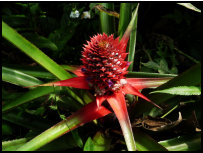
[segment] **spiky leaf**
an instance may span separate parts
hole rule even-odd
[[[191,86],[177,86],[179,87],[174,87],[162,90],[154,91],[150,93],[165,93],[175,95],[183,95],[187,96],[194,95],[200,95],[201,93],[201,87]]]

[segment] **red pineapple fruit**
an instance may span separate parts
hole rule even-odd
[[[82,58],[83,66],[81,69],[84,74],[86,77],[90,87],[95,90],[95,95],[98,96],[110,95],[119,90],[122,86],[126,84],[125,78],[125,74],[127,74],[127,70],[130,64],[129,62],[125,61],[124,60],[127,54],[126,52],[125,54],[125,45],[123,45],[119,42],[119,38],[115,39],[114,40],[113,35],[107,36],[104,32],[103,35],[99,34],[95,36],[92,37],[90,43],[88,40],[87,42],[88,44],[83,48],[84,50],[82,53]]]

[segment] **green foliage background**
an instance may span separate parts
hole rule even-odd
[[[178,75],[192,67],[192,66],[201,62],[201,43],[200,39],[201,21],[201,14],[191,10],[172,2],[145,2],[140,4],[139,13],[137,24],[137,33],[135,53],[135,57],[133,67],[133,71],[140,72],[146,72],[164,74]],[[91,36],[103,32],[99,18],[100,12],[94,8],[97,3],[78,3],[56,2],[25,3],[5,2],[2,5],[2,20],[31,42],[57,63],[61,65],[80,65],[82,47]],[[59,122],[64,116],[68,116],[73,112],[79,109],[82,105],[73,98],[64,95],[68,94],[59,88],[55,88],[54,93],[35,99],[31,99],[31,103],[26,103],[2,115],[2,141],[18,139],[16,145],[25,143],[28,139],[32,138],[51,126]],[[117,146],[115,142],[118,136],[111,140],[106,141],[102,136],[102,132],[98,132],[95,136],[95,125],[90,125],[79,129],[72,133],[63,136],[57,141],[52,142],[40,150],[88,150],[90,145],[99,143],[98,140],[105,142],[101,145],[94,145],[98,150],[104,146],[104,150],[113,149],[110,146],[110,141]],[[35,83],[47,82],[56,78],[46,71],[30,58],[6,40],[2,38],[2,65],[11,69],[31,74],[29,71],[36,70],[31,76],[34,76],[40,80],[27,78]],[[183,116],[188,119],[194,110],[196,110],[197,120],[201,122],[200,97],[198,96],[175,97],[173,101],[166,103],[172,109],[180,101],[187,103],[183,109]],[[2,104],[13,100],[24,95],[28,90],[19,86],[28,86],[19,82],[19,85],[10,84],[6,82],[2,82]],[[115,37],[119,36],[118,29],[118,19],[114,17],[113,29]],[[169,133],[163,138],[159,135],[150,135],[158,141],[171,138]],[[70,18],[70,12],[76,10],[80,12],[79,18]],[[86,19],[81,16],[84,11],[89,11],[91,15],[91,19]],[[120,12],[120,3],[114,3],[114,11]],[[147,115],[156,116],[161,115],[152,109]],[[14,71],[4,68],[2,69],[12,76]],[[84,93],[79,90],[74,90],[81,98]],[[42,91],[49,93],[53,88],[48,88]],[[193,3],[196,7],[200,8],[200,2]],[[168,116],[173,119],[178,117],[172,114]],[[125,147],[119,145],[117,150],[121,150]],[[139,112],[133,116],[140,116]],[[147,95],[151,90],[146,90]],[[139,104],[137,108],[143,108]],[[188,140],[196,140],[196,137]],[[72,103],[65,103],[70,100]],[[100,128],[104,131],[105,127]],[[190,133],[186,130],[185,134]],[[191,81],[194,78],[190,76]],[[94,136],[92,139],[88,136]],[[22,75],[17,73],[14,75]]]

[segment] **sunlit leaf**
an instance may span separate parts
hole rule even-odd
[[[43,82],[34,77],[21,72],[14,69],[11,69],[6,67],[2,67],[2,80],[16,85],[22,86],[26,87],[24,86],[31,86],[39,84],[42,84]]]
[[[128,61],[131,62],[131,63],[128,69],[129,71],[133,71],[133,69],[135,54],[136,43],[137,35],[137,28],[138,14],[138,10],[139,4],[137,4],[136,11],[134,12],[135,14],[133,16],[135,15],[135,17],[133,25],[134,25],[132,31],[130,35],[129,46],[129,50]]]
[[[23,52],[29,56],[31,58],[37,62],[61,80],[66,80],[64,79],[72,78],[72,75],[66,71],[59,65],[51,59],[39,49],[34,45],[17,32],[12,28],[4,22],[2,20],[2,36],[9,41]],[[77,96],[73,91],[68,88],[67,89],[67,90],[72,97],[82,104],[83,104],[83,102],[80,97]]]
[[[167,140],[160,141],[159,144],[163,145],[165,147],[170,151],[196,151],[201,150],[201,134],[199,133],[200,134],[187,135],[183,136],[179,136],[175,138]]]
[[[201,10],[197,8],[193,5],[190,3],[176,3],[183,6],[187,8],[195,11],[201,13]]]
[[[17,149],[19,147],[27,142],[27,138],[20,138],[22,139],[18,139],[7,141],[3,141],[2,144],[2,151],[13,151]]]
[[[22,51],[37,62],[49,71],[62,80],[65,79],[73,77],[60,66],[51,59],[34,45],[30,42],[27,40],[4,22],[2,20],[2,36],[12,43]]]
[[[84,146],[83,151],[93,151],[94,149],[94,143],[91,137],[88,137],[88,138]]]
[[[106,137],[102,132],[98,131],[93,138],[93,139],[90,137],[89,136],[86,142],[83,150],[86,151],[108,151],[110,149],[110,145],[111,139]]]
[[[200,95],[201,93],[201,87],[191,86],[177,86],[179,87],[174,87],[162,90],[158,90],[151,92],[151,94],[154,93],[165,93],[175,95],[186,95],[184,96],[189,95],[187,96],[194,95]]]

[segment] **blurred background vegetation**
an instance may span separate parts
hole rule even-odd
[[[9,25],[15,29],[47,54],[49,56],[60,64],[81,64],[80,60],[82,47],[89,38],[89,37],[101,32],[99,20],[99,12],[93,8],[96,4],[84,3],[68,3],[42,2],[40,3],[3,3],[2,10],[2,19]],[[201,48],[200,43],[201,15],[195,11],[189,10],[175,3],[141,3],[139,11],[139,16],[136,52],[136,62],[135,70],[140,71],[140,70],[157,72],[158,70],[164,73],[178,73],[178,71],[182,72],[190,66],[190,63],[201,60],[200,53]],[[19,53],[15,54],[15,48],[11,49],[7,42],[3,40],[3,59],[2,63],[31,64],[32,61],[23,54]],[[69,15],[76,10],[79,10],[79,16],[74,18]],[[83,14],[84,11],[90,11],[90,18],[85,18]],[[119,13],[120,5],[119,3],[114,6],[115,11]],[[193,60],[190,59],[180,53],[181,51],[190,56]],[[160,62],[164,65],[163,70],[158,69]],[[195,5],[200,8],[200,4],[196,1]],[[153,63],[147,63],[153,59]]]
[[[200,39],[201,33],[201,14],[171,2],[142,2],[139,9],[136,50],[135,53],[134,71],[152,72],[156,72],[164,74],[179,74],[190,68],[194,64],[201,62],[201,43]],[[81,52],[83,46],[90,37],[101,32],[99,16],[99,11],[94,8],[97,3],[81,3],[49,2],[31,3],[3,2],[2,5],[2,17],[3,21],[13,28],[43,51],[47,55],[59,64],[80,65]],[[33,103],[25,104],[17,109],[17,116],[23,116],[29,118],[28,122],[32,122],[32,117],[28,115],[34,115],[35,117],[49,119],[54,124],[60,121],[56,108],[52,107],[45,109],[44,106],[48,107],[46,103],[50,99],[42,96],[40,101],[46,101],[42,104],[39,104],[39,100],[33,101]],[[26,55],[18,50],[6,40],[2,38],[2,65],[7,66],[26,66],[33,67],[39,65]],[[33,127],[37,127],[36,125],[32,127],[20,126],[9,121],[8,117],[2,121],[2,141],[37,135],[33,133]],[[12,99],[21,95],[28,90],[21,87],[2,82],[2,101]],[[115,3],[114,10],[119,13],[120,7],[120,3]],[[194,2],[193,5],[200,9],[200,2]],[[39,130],[42,131],[47,128],[46,122],[43,129],[41,124]],[[118,19],[115,17],[115,22],[116,32],[118,25]],[[69,112],[65,109],[67,117]],[[116,38],[119,33],[114,33]],[[84,14],[87,10],[89,14]],[[20,123],[20,118],[19,122],[22,126],[24,122]],[[56,99],[51,98],[52,102]],[[37,102],[40,106],[36,106]]]

